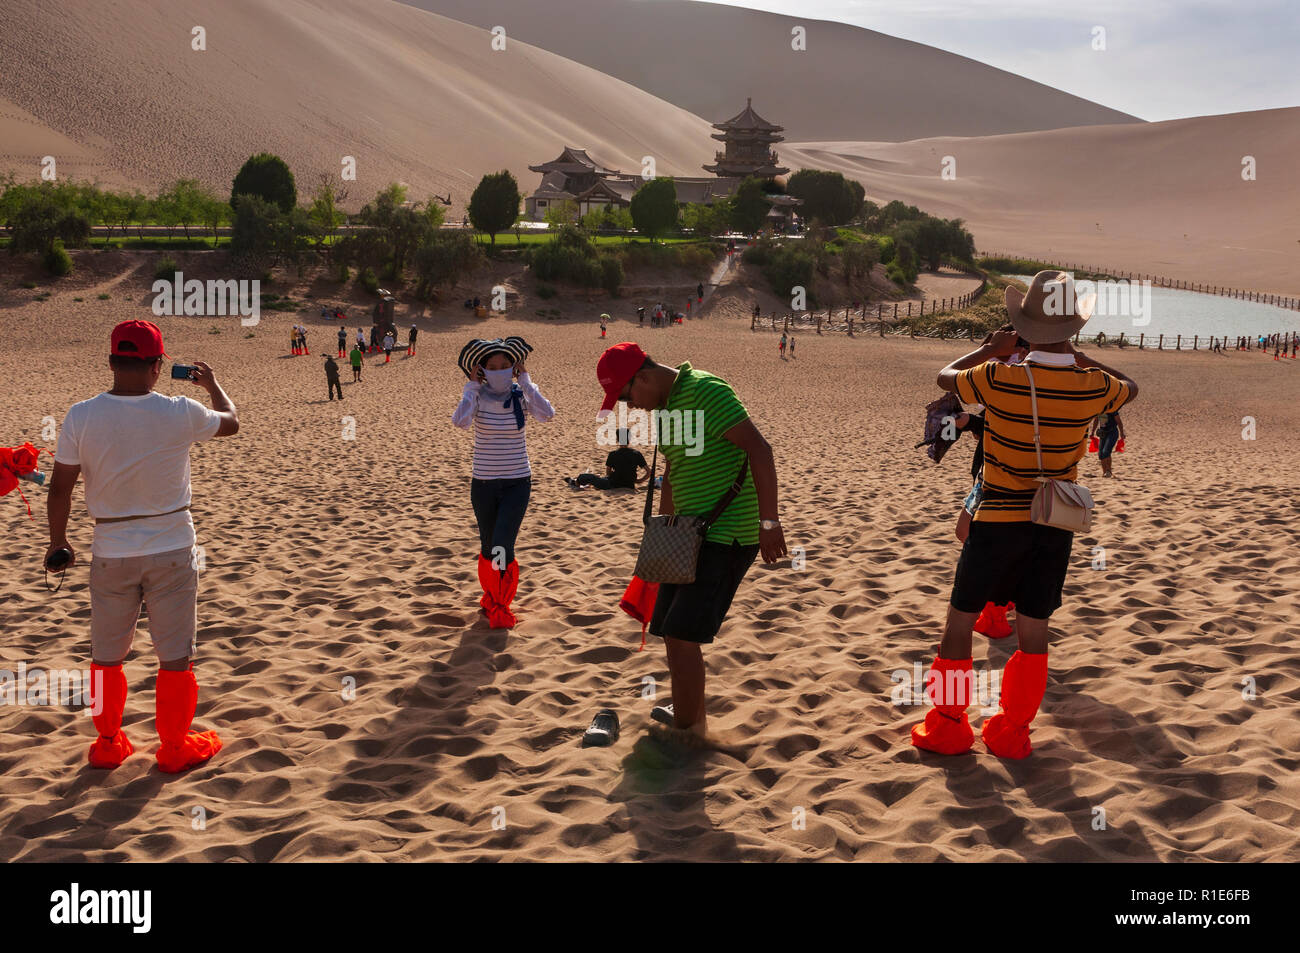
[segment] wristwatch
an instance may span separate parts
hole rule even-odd
[[[760,520],[760,526],[762,530],[772,530],[780,527],[780,523],[779,520]]]

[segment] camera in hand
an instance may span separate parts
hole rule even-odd
[[[72,557],[72,551],[65,546],[54,551],[47,556],[45,563],[45,568],[49,571],[56,572],[66,568]]]
[[[171,371],[171,376],[173,379],[186,380],[191,380],[198,367],[193,365],[173,364]]]

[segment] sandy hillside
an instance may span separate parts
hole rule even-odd
[[[749,96],[762,117],[785,127],[790,138],[901,141],[936,135],[976,136],[1101,123],[1140,122],[1135,117],[953,53],[851,25],[689,0],[547,0],[546,4],[516,0],[402,0],[408,4],[488,29],[501,24],[509,34],[629,83],[715,123],[739,113]],[[807,50],[791,50],[793,27],[806,28]]]
[[[807,142],[786,144],[782,154],[788,165],[836,169],[865,183],[869,198],[882,203],[898,198],[935,214],[965,218],[982,250],[1045,256],[1061,260],[1288,295],[1300,294],[1300,183],[1293,171],[1300,144],[1299,107],[1150,123],[1096,126],[981,138],[937,138],[904,143]],[[1257,180],[1242,180],[1242,156],[1255,157]],[[956,179],[940,178],[945,156],[955,158]]]
[[[161,6],[146,0],[125,0],[109,6],[66,1],[11,0],[0,36],[0,94],[20,109],[0,108],[0,170],[34,178],[40,155],[66,155],[60,175],[129,182],[148,189],[190,176],[224,191],[250,152],[264,150],[283,156],[297,176],[300,195],[311,192],[319,173],[340,173],[342,156],[355,156],[358,170],[347,207],[358,207],[393,180],[412,184],[414,199],[451,192],[453,213],[460,214],[482,174],[508,167],[528,192],[540,178],[526,167],[555,157],[565,144],[587,149],[599,162],[639,172],[643,155],[654,155],[665,174],[703,174],[698,167],[711,154],[708,123],[620,81],[518,41],[495,53],[485,31],[386,0],[245,0],[224,5],[182,0]],[[191,51],[191,28],[206,27],[207,52]],[[30,128],[32,115],[43,124],[41,131]]]
[[[249,339],[233,319],[161,319],[173,356],[211,361],[241,410],[241,434],[194,450],[195,516],[206,558],[200,601],[200,725],[220,730],[228,745],[214,762],[183,777],[162,777],[153,767],[153,663],[143,631],[127,667],[131,691],[125,728],[141,752],[110,775],[83,768],[89,719],[57,708],[0,708],[0,859],[605,859],[1300,860],[1299,702],[1300,532],[1292,515],[1300,418],[1300,364],[1241,354],[1106,353],[1142,381],[1143,396],[1126,414],[1129,450],[1116,458],[1117,479],[1102,482],[1090,457],[1082,475],[1100,500],[1095,534],[1077,540],[1066,604],[1056,618],[1049,684],[1030,762],[1003,764],[983,750],[951,761],[917,753],[905,739],[920,710],[892,704],[893,676],[931,658],[957,554],[951,525],[968,485],[969,446],[959,446],[938,469],[913,449],[936,370],[959,352],[956,343],[801,334],[797,361],[779,362],[773,336],[721,318],[655,331],[634,327],[622,302],[606,342],[592,321],[467,320],[452,308],[423,320],[418,357],[369,365],[342,405],[327,403],[318,354],[334,330],[309,314],[313,357],[287,358],[282,341],[296,314],[269,314]],[[604,343],[636,336],[658,359],[690,360],[731,380],[777,453],[786,536],[807,561],[753,569],[708,660],[715,726],[748,747],[746,757],[688,753],[650,734],[644,679],[667,677],[660,644],[638,653],[639,627],[616,609],[640,535],[636,496],[569,491],[559,477],[598,465],[594,363]],[[529,431],[536,486],[520,542],[519,628],[485,631],[475,612],[474,530],[468,502],[469,438],[448,424],[461,384],[453,355],[470,335],[521,333],[538,347],[529,367],[559,416]],[[21,383],[0,406],[3,441],[40,440],[41,422],[104,386],[106,334],[118,319],[142,316],[147,270],[79,289],[39,303],[14,290],[1,302],[12,345],[0,351],[0,375]],[[85,666],[88,600],[84,563],[60,595],[46,595],[38,568],[45,532],[6,496],[0,623],[7,665]],[[625,732],[616,748],[584,751],[577,742],[595,709],[616,706]],[[976,671],[999,670],[1011,648],[976,641]],[[91,533],[77,494],[72,539],[86,553]],[[1256,418],[1257,440],[1242,441],[1242,417]],[[194,807],[205,808],[206,830],[192,829]],[[355,419],[355,440],[342,440],[345,414]],[[340,696],[347,677],[358,683],[354,701]],[[44,490],[29,493],[41,521]]]

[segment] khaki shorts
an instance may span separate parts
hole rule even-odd
[[[147,603],[148,626],[159,661],[173,661],[193,655],[196,645],[198,570],[193,558],[193,547],[144,556],[117,558],[92,557],[89,582],[91,598],[91,634],[93,658],[102,662],[115,663],[125,658],[131,648],[142,603]]]

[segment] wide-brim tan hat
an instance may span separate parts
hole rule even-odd
[[[1081,298],[1077,297],[1072,276],[1068,273],[1055,270],[1044,270],[1035,275],[1024,293],[1011,286],[1006,287],[1005,299],[1010,321],[1020,335],[1032,344],[1052,344],[1068,340],[1080,330],[1092,315],[1096,300],[1096,293],[1090,293]]]

